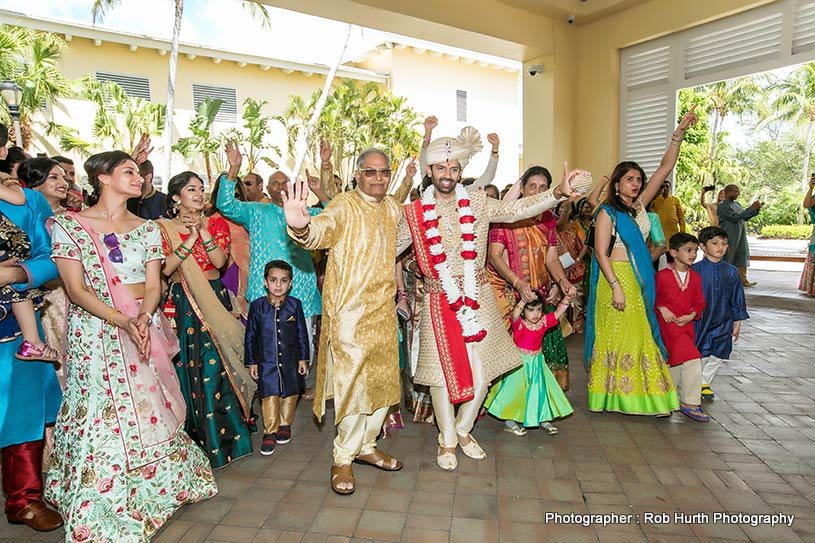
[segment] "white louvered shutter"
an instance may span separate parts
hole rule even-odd
[[[151,91],[149,78],[125,74],[119,74],[107,72],[96,72],[96,79],[100,81],[110,81],[119,85],[129,97],[136,97],[151,101]]]
[[[666,148],[666,134],[669,129],[668,119],[669,97],[663,93],[630,98],[625,111],[624,123],[625,145],[622,160],[632,160],[637,162],[645,171],[648,176],[652,174],[659,164]]]
[[[666,45],[628,56],[625,64],[626,86],[628,90],[633,90],[645,86],[667,82],[669,77],[670,59],[670,47]]]
[[[458,122],[467,122],[467,90],[456,90],[456,117]]]
[[[691,38],[687,42],[685,48],[685,60],[684,73],[686,80],[703,74],[735,67],[754,65],[756,62],[779,56],[781,49],[781,38],[784,14],[779,12],[747,22]]]
[[[221,106],[215,118],[216,121],[231,123],[237,123],[237,98],[236,89],[232,88],[214,86],[202,84],[193,84],[193,104],[195,109],[207,98],[223,100]]]
[[[815,50],[815,0],[799,0],[795,7],[795,12],[793,28],[793,54],[797,54],[804,51],[811,50]]]

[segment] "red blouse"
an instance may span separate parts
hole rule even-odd
[[[230,233],[228,223],[220,214],[216,213],[208,218],[207,223],[207,231],[211,234],[217,245],[223,250],[227,257],[229,256],[230,238]],[[194,244],[191,256],[204,272],[216,269],[205,250],[199,237]],[[170,247],[164,238],[162,238],[162,244],[165,255],[171,254],[175,248]],[[188,234],[179,231],[179,236],[183,242],[190,236]]]

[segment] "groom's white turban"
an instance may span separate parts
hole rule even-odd
[[[433,140],[428,146],[426,152],[427,164],[431,165],[450,161],[454,160],[458,160],[462,168],[466,167],[471,157],[482,150],[483,146],[479,132],[471,126],[464,127],[458,137],[444,137]]]

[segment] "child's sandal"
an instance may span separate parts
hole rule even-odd
[[[60,363],[62,359],[62,355],[58,351],[46,344],[41,348],[24,339],[14,358],[24,361],[41,361],[55,363]]]
[[[695,421],[704,423],[709,422],[710,418],[700,407],[688,407],[680,406],[680,412]]]

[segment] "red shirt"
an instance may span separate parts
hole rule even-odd
[[[664,320],[659,308],[664,307],[670,310],[677,318],[695,312],[697,321],[701,317],[705,304],[700,275],[691,269],[688,270],[684,285],[680,284],[680,278],[671,266],[660,271],[656,275],[656,294],[655,307],[661,334],[669,356],[668,362],[670,366],[676,366],[688,361],[702,358],[695,344],[695,335],[693,321],[681,326],[675,323],[669,323]]]

